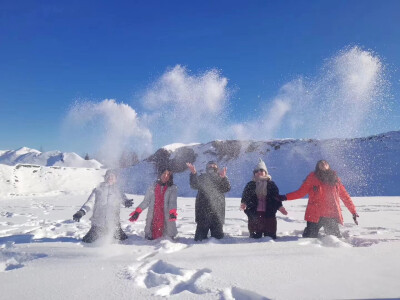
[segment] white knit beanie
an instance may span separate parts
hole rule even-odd
[[[258,163],[254,169],[254,171],[260,170],[261,169],[265,171],[268,176],[268,172],[265,162],[260,158]]]

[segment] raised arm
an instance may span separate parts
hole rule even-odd
[[[168,199],[167,206],[169,210],[178,208],[177,207],[177,192],[178,190],[176,185],[173,185],[168,188],[171,189],[169,198]]]
[[[90,195],[87,200],[82,206],[80,210],[83,210],[85,213],[86,214],[91,210],[92,210],[94,206],[95,198],[96,189],[97,188],[93,189]]]
[[[221,179],[219,186],[219,189],[221,193],[225,193],[229,192],[231,188],[230,183],[227,177],[226,176],[222,178]]]
[[[240,209],[243,210],[249,209],[248,208],[248,206],[250,202],[251,196],[250,183],[247,183],[242,193],[241,201],[240,205]]]
[[[154,186],[152,185],[153,186],[149,187],[145,195],[143,200],[136,209],[136,210],[131,213],[130,216],[129,221],[134,222],[139,218],[139,216],[144,209],[148,208],[152,195],[154,195]]]
[[[283,202],[279,200],[279,189],[275,183],[276,182],[271,181],[267,184],[269,185],[268,194],[268,198],[269,196],[271,200],[270,200],[277,210],[281,207],[283,206],[282,203]]]
[[[339,189],[339,196],[347,208],[353,215],[356,214],[356,210],[355,206],[352,201],[351,198],[347,192],[345,188],[341,182],[339,181],[338,187]]]
[[[309,193],[309,192],[312,187],[312,177],[311,173],[305,180],[299,189],[293,192],[286,194],[287,201],[288,200],[293,200],[297,199],[302,198]]]
[[[83,205],[73,216],[73,220],[77,222],[79,222],[82,217],[93,208],[95,199],[95,195],[96,189],[93,189],[93,190],[88,199]]]
[[[169,214],[169,221],[176,221],[177,217],[177,187],[175,184],[168,188],[171,189],[169,197],[167,200],[168,202],[166,203]]]
[[[143,210],[149,207],[151,199],[154,194],[154,187],[152,184],[147,190],[143,200],[138,206],[141,210]]]
[[[194,173],[190,173],[190,184],[191,188],[196,190],[199,189],[198,177],[197,173],[193,174]]]

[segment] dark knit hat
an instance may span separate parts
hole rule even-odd
[[[211,167],[212,165],[216,165],[217,167],[216,169],[218,169],[218,165],[215,161],[209,161],[206,166],[206,170],[214,169],[215,171],[215,168]]]

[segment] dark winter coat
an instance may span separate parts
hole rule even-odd
[[[225,216],[225,197],[224,193],[230,191],[231,186],[227,177],[220,177],[217,173],[213,174],[206,173],[199,175],[190,173],[190,184],[191,188],[198,190],[195,203],[195,219],[196,223],[210,224],[218,221],[220,224],[224,224]]]
[[[255,217],[257,212],[258,200],[256,193],[256,181],[249,181],[245,187],[242,196],[241,203],[246,204],[246,208],[244,211],[249,218]],[[282,206],[282,202],[277,200],[279,194],[279,190],[276,184],[271,180],[269,180],[267,186],[267,199],[266,206],[265,217],[275,217],[278,209]]]

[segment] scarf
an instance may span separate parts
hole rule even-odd
[[[266,209],[266,203],[267,191],[268,181],[272,178],[268,175],[264,177],[254,178],[254,180],[256,183],[256,189],[255,191],[257,196],[258,202],[257,211],[265,211]]]
[[[155,239],[159,238],[163,236],[164,228],[164,196],[166,191],[168,187],[167,185],[163,186],[159,184],[157,184],[155,188],[155,197],[154,208],[152,224],[152,238]]]

